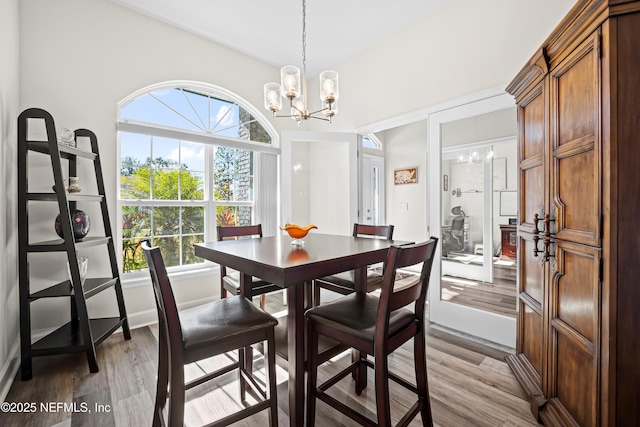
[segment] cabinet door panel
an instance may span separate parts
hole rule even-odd
[[[592,343],[596,340],[597,322],[599,311],[600,286],[599,279],[599,250],[566,244],[559,242],[557,246],[557,264],[558,272],[554,277],[552,289],[552,307],[551,314],[553,319],[558,319]]]
[[[563,239],[591,245],[598,245],[600,240],[600,210],[601,202],[600,181],[600,130],[599,111],[600,61],[597,47],[598,33],[594,33],[551,73],[551,102],[554,113],[551,117],[551,201],[555,210],[557,237]]]
[[[519,332],[517,342],[517,353],[525,356],[528,361],[535,370],[536,376],[530,379],[542,390],[542,383],[544,376],[544,360],[545,352],[543,348],[544,338],[543,332],[544,328],[543,321],[544,315],[543,308],[546,304],[544,303],[545,269],[539,258],[534,256],[533,251],[534,245],[531,234],[525,233],[520,233],[518,250],[519,278],[519,307],[518,316]]]
[[[520,278],[519,282],[520,286],[519,292],[527,295],[531,299],[541,306],[543,305],[544,291],[544,270],[539,258],[534,256],[533,251],[535,246],[532,240],[532,236],[523,232],[520,236],[520,244],[518,252],[519,264],[520,267],[519,272]],[[542,248],[542,242],[538,245]]]
[[[546,209],[545,200],[547,200],[546,185],[545,144],[547,132],[546,107],[545,101],[547,90],[546,79],[533,89],[528,97],[521,102],[518,111],[520,126],[519,142],[518,146],[519,154],[519,189],[520,193],[519,218],[520,230],[533,233],[534,227],[534,216],[537,212],[542,218]]]
[[[598,387],[598,363],[600,351],[600,340],[598,332],[601,318],[601,295],[599,271],[601,252],[599,248],[567,242],[559,241],[556,244],[554,269],[551,273],[549,304],[549,381],[545,395],[554,402],[558,413],[562,416],[569,416],[583,426],[595,425],[597,404],[596,399]]]
[[[521,333],[517,340],[518,347],[517,352],[524,355],[536,372],[537,377],[532,379],[542,391],[543,357],[544,352],[542,347],[543,327],[542,317],[540,312],[535,310],[522,300],[520,300],[519,315],[519,320],[521,327]]]
[[[565,424],[570,425],[573,420],[581,426],[596,426],[596,393],[593,392],[596,380],[591,356],[579,350],[565,337],[558,335],[557,344],[558,353],[562,355],[557,361],[556,395],[550,399],[560,416],[567,419]]]

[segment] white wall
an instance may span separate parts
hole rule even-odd
[[[310,178],[310,145],[314,143],[307,141],[298,141],[294,144],[292,144],[291,165],[282,167],[289,167],[292,169],[291,188],[291,196],[292,200],[291,207],[291,223],[301,225],[306,225],[311,223],[310,218],[309,182]]]
[[[292,169],[291,184],[291,222],[300,225],[315,224],[320,233],[350,235],[352,228],[350,220],[350,194],[348,187],[350,166],[349,161],[349,145],[343,142],[331,141],[296,141],[292,146],[291,164]]]
[[[381,134],[380,138],[384,142],[385,164],[385,182],[386,212],[387,224],[394,224],[394,239],[414,241],[423,241],[428,237],[427,230],[426,194],[427,190],[426,156],[427,122],[421,121],[409,125],[389,130]],[[414,166],[418,168],[418,183],[412,184],[394,185],[393,176],[394,170]]]
[[[18,17],[18,0],[3,0],[0,4],[0,63],[0,199],[4,207],[0,211],[0,300],[4,302],[0,314],[0,402],[5,397],[19,363],[19,342],[17,268],[17,236],[16,232],[17,214],[17,183],[16,120],[19,113],[19,94],[18,90],[19,72],[19,40]]]
[[[350,130],[432,106],[464,96],[500,86],[506,86],[524,65],[575,3],[575,0],[482,0],[452,0],[430,15],[334,68],[340,75],[340,111],[335,120],[335,128]]]
[[[311,143],[309,158],[311,162],[309,195],[310,209],[309,218],[311,223],[317,225],[321,233],[351,235],[353,225],[350,221],[350,199],[351,195],[348,188],[350,167],[349,162],[349,145],[343,142],[324,141],[320,143]]]

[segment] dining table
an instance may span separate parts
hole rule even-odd
[[[289,405],[289,420],[291,426],[304,426],[305,386],[305,310],[310,307],[310,285],[314,279],[351,270],[355,271],[356,292],[366,292],[367,266],[385,261],[390,246],[411,243],[404,241],[326,234],[312,232],[305,237],[303,245],[291,245],[292,238],[285,234],[267,237],[198,243],[194,245],[195,255],[235,270],[240,273],[240,293],[248,298],[252,297],[252,275],[287,290],[287,303],[286,336],[286,349],[279,351],[287,358],[289,377],[288,385]],[[366,374],[362,378],[366,382]]]

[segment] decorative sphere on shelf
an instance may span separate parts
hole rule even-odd
[[[71,212],[72,228],[75,241],[79,241],[87,235],[90,229],[91,223],[89,215],[85,212],[81,210],[74,210]],[[59,236],[64,239],[62,227],[60,214],[58,214],[55,220],[55,230],[58,235]]]

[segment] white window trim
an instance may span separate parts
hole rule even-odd
[[[277,161],[275,172],[261,166],[263,154],[279,156],[281,152],[279,135],[273,126],[258,109],[238,95],[221,87],[206,83],[184,80],[173,80],[150,85],[131,94],[117,103],[117,148],[116,152],[117,168],[115,188],[117,189],[116,234],[116,248],[122,248],[122,205],[186,206],[184,205],[204,206],[209,211],[219,205],[252,206],[254,219],[263,223],[263,229],[271,230],[277,222],[278,212],[273,213],[263,205],[266,199],[260,193],[278,184],[278,179],[265,179],[270,173],[277,172]],[[121,132],[133,133],[201,143],[211,146],[221,146],[254,151],[254,198],[252,202],[232,201],[228,202],[213,200],[208,178],[205,181],[205,201],[187,201],[141,200],[121,199],[120,186]],[[270,136],[271,144],[247,141],[216,135],[136,121],[121,118],[122,108],[139,97],[160,89],[178,87],[205,90],[223,99],[233,102],[250,113],[260,124]],[[168,268],[169,275],[196,275],[207,274],[218,269],[216,264],[205,260],[203,264],[175,266]],[[148,282],[148,272],[143,271],[122,272],[121,277],[122,285],[135,286]],[[209,214],[205,220],[205,239],[212,239],[216,224],[215,216]],[[206,149],[205,176],[210,178],[211,172],[209,163],[213,156],[213,150]],[[122,260],[120,255],[117,262],[122,271]]]

